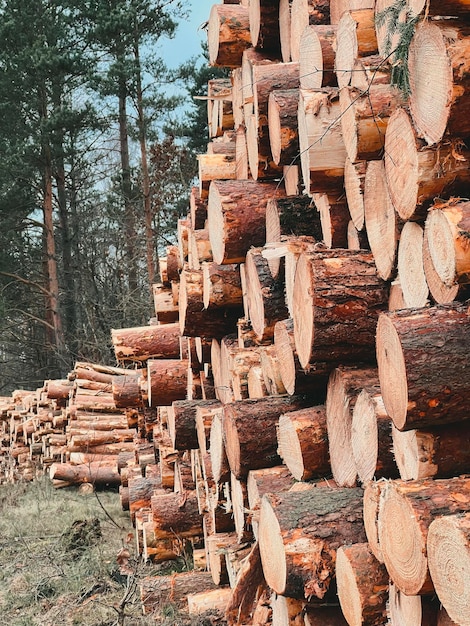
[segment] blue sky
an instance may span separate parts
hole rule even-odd
[[[213,4],[219,3],[215,0],[187,0],[186,4],[190,14],[188,20],[182,20],[179,24],[175,37],[171,40],[166,41],[162,44],[161,49],[162,56],[168,67],[175,67],[187,60],[192,56],[197,55],[201,52],[201,42],[207,40],[207,31],[198,28],[208,20]]]

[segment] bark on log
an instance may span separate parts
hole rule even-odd
[[[52,481],[63,481],[75,485],[85,483],[90,483],[95,487],[116,487],[120,485],[121,480],[114,457],[112,463],[108,464],[103,461],[91,462],[79,465],[73,465],[69,463],[53,463],[49,469],[49,476]]]
[[[315,476],[323,476],[331,472],[329,457],[327,424],[326,419],[326,410],[324,405],[317,406],[281,414],[278,429],[278,443],[279,455],[295,479],[301,481],[311,480]]]
[[[372,354],[375,344],[375,331],[379,309],[386,308],[388,298],[387,285],[377,277],[371,253],[342,250],[337,249],[303,254],[298,261],[294,286],[294,309],[293,313],[295,342],[297,354],[302,367],[307,368],[309,364],[319,372],[328,373],[340,363],[370,362],[374,360]]]
[[[455,199],[442,203],[436,203],[429,212],[425,225],[425,234],[434,268],[441,280],[450,287],[456,283],[465,284],[470,282],[470,201],[460,201]]]
[[[64,400],[68,399],[73,385],[72,381],[64,380],[49,380],[45,382],[47,397],[48,399]]]
[[[142,406],[142,400],[139,379],[133,375],[128,376],[115,376],[112,384],[113,398],[114,402],[117,408],[136,407]]]
[[[423,245],[424,231],[417,223],[411,222],[406,222],[401,232],[400,239],[398,246],[398,261],[397,265],[404,302],[407,308],[417,308],[426,306],[429,291],[424,271],[423,258]]]
[[[370,248],[374,257],[378,275],[384,280],[392,278],[396,268],[397,244],[399,233],[399,226],[397,218],[389,193],[389,189],[387,185],[384,164],[382,160],[368,162],[365,176],[363,202],[365,223]]]
[[[206,262],[202,264],[203,280],[203,302],[205,308],[215,308],[219,307],[230,308],[241,308],[243,302],[239,267],[235,264],[226,265],[222,265],[212,262]]]
[[[457,299],[465,299],[465,293],[467,290],[467,286],[461,286],[458,284],[453,284],[449,286],[444,283],[436,271],[430,254],[428,238],[427,239],[426,232],[423,241],[423,265],[426,281],[432,298],[436,304],[447,304]],[[463,298],[459,298],[460,294],[462,294]],[[396,308],[404,308],[404,305]],[[392,310],[390,306],[388,310]]]
[[[352,422],[353,410],[359,395],[363,388],[378,385],[377,369],[370,367],[362,368],[358,366],[346,367],[342,366],[335,369],[331,374],[328,384],[326,402],[326,416],[330,459],[333,476],[340,487],[351,487],[356,485],[357,469],[354,458],[352,444]]]
[[[423,428],[406,431],[399,431],[394,427],[392,432],[394,453],[400,474],[400,478],[404,480],[414,480],[428,477],[445,478],[461,475],[470,472],[470,451],[462,445],[462,441],[468,441],[470,436],[470,421],[455,424],[447,424],[441,427],[435,427],[427,429]]]
[[[251,42],[254,47],[274,54],[279,55],[281,46],[279,24],[279,2],[273,2],[270,0],[251,0],[249,3],[249,15]]]
[[[263,257],[261,248],[251,248],[247,253],[245,262],[246,290],[248,305],[247,315],[250,320],[258,341],[263,342],[274,337],[274,326],[276,322],[287,317],[287,309],[285,303],[283,275],[273,279],[267,260]]]
[[[192,228],[197,229],[204,228],[207,217],[207,200],[202,199],[200,194],[199,187],[193,186],[190,193],[190,212]],[[173,276],[171,280],[175,280],[179,279],[179,275],[177,276]]]
[[[243,262],[249,247],[264,245],[266,237],[266,204],[270,198],[284,196],[285,192],[274,183],[251,181],[214,181],[211,185],[209,193],[208,216],[208,224],[214,260],[216,263],[223,264]]]
[[[252,511],[259,511],[261,500],[264,494],[269,493],[275,493],[288,491],[295,482],[291,472],[283,465],[256,470],[252,470],[248,473],[247,484],[247,492],[249,509]]]
[[[208,25],[208,42],[209,62],[211,66],[232,67],[237,67],[241,65],[243,51],[251,46],[251,40],[249,20],[249,12],[247,8],[240,5],[213,5],[210,14]]]
[[[470,32],[468,25],[454,24],[446,20],[431,22],[426,20],[417,26],[409,47],[408,64],[410,87],[410,111],[419,134],[430,145],[440,142],[446,130],[451,136],[466,137],[470,136],[470,122],[468,114],[469,106],[470,69],[462,60],[468,58],[470,47]],[[430,66],[435,80],[428,80]],[[432,107],[428,106],[430,102],[434,103]]]
[[[397,88],[387,84],[372,84],[365,94],[361,91],[353,87],[345,87],[340,90],[340,111],[342,134],[347,155],[352,162],[375,159],[380,157],[384,149],[386,128],[390,117],[395,110],[403,104],[404,99],[402,94]]]
[[[335,51],[337,32],[337,27],[332,25],[313,25],[305,28],[301,35],[299,55],[300,77],[300,89],[318,89],[324,87],[337,87],[337,79],[334,70]]]
[[[210,449],[212,472],[215,483],[222,483],[227,481],[230,475],[230,469],[225,447],[223,433],[223,416],[222,411],[214,414],[211,426],[210,439]]]
[[[173,447],[177,450],[184,450],[197,449],[199,446],[196,425],[196,415],[198,408],[204,408],[206,409],[215,408],[221,404],[218,400],[179,400],[173,402],[168,412],[168,430]]]
[[[202,588],[206,590],[214,589],[215,585],[209,572],[192,572],[182,572],[164,576],[147,577],[143,578],[140,584],[140,597],[143,608],[144,615],[149,615],[157,611],[161,611],[165,606],[171,606],[176,607],[184,612],[188,612],[188,603],[187,598],[188,594],[200,592]]]
[[[160,285],[162,284],[152,284],[153,295],[155,314],[157,318],[162,324],[171,323],[178,321],[178,308],[177,303],[175,304],[173,292],[172,288],[168,289]],[[179,273],[178,275],[178,281],[179,279]]]
[[[295,161],[299,152],[299,145],[297,123],[299,96],[299,91],[297,87],[296,89],[276,89],[270,92],[268,100],[268,129],[271,154],[275,164],[284,166],[289,165]]]
[[[157,489],[161,489],[161,477],[160,475],[153,477],[131,477],[128,482],[129,494],[129,509],[132,522],[135,520],[136,512],[141,509],[151,507],[151,498]]]
[[[433,593],[434,587],[428,570],[426,545],[429,526],[435,518],[468,511],[470,499],[470,478],[453,478],[451,479],[426,479],[419,481],[390,481],[382,490],[380,501],[378,523],[380,544],[385,564],[391,579],[400,590],[407,595],[416,595]]]
[[[367,161],[361,161],[353,163],[346,157],[344,173],[344,184],[350,215],[355,227],[360,231],[364,228],[364,192]]]
[[[192,492],[158,494],[151,497],[152,518],[154,523],[154,528],[155,536],[159,539],[182,537],[193,537],[202,536],[202,517],[199,512],[196,493]]]
[[[120,360],[143,361],[149,358],[178,358],[180,349],[179,343],[180,339],[179,325],[176,322],[171,324],[166,324],[119,329],[111,329],[112,340],[116,359]]]
[[[344,192],[334,191],[336,192],[318,193],[315,192],[316,188],[315,182],[311,182],[311,186],[312,198],[319,212],[322,231],[322,240],[328,248],[347,248],[347,234],[349,219],[349,213],[346,199],[344,197]]]
[[[328,592],[335,573],[336,551],[344,543],[357,543],[365,541],[365,534],[362,520],[362,489],[342,489],[314,488],[308,491],[283,493],[272,495],[267,494],[262,498],[259,529],[259,540],[262,564],[267,583],[276,593],[299,598],[314,596],[324,598]]]
[[[430,4],[427,8],[425,0],[410,0],[409,5],[410,10],[416,15],[420,14],[426,9],[431,16],[468,17],[469,4],[468,0],[441,0],[439,3],[435,1],[430,3]]]
[[[378,46],[375,28],[374,9],[368,8],[355,11],[348,11],[343,14],[339,21],[337,29],[335,63],[335,69],[339,88],[350,86],[356,58],[374,55],[378,52]]]
[[[430,147],[420,140],[410,117],[404,109],[400,108],[391,114],[385,135],[385,150],[384,159],[389,192],[396,211],[402,219],[422,220],[425,216],[427,208],[436,197],[445,197],[450,194],[456,195],[468,188],[470,180],[469,168],[470,152],[460,140],[444,139],[438,146]]]
[[[404,430],[461,421],[468,418],[470,414],[468,403],[469,394],[468,357],[469,334],[470,330],[468,305],[456,303],[450,305],[441,305],[426,309],[404,310],[380,315],[377,329],[377,355],[380,384],[386,410],[399,430]],[[443,369],[441,363],[447,363]]]
[[[330,24],[330,0],[292,0],[291,7],[290,40],[290,49],[292,61],[298,61],[300,56],[300,38],[305,28],[310,25]]]
[[[296,410],[311,405],[313,399],[306,396],[273,396],[260,399],[237,402],[225,405],[223,411],[223,430],[227,456],[232,473],[239,479],[246,478],[249,470],[270,467],[280,464],[280,458],[277,451],[277,439],[276,428],[281,414],[290,410]]]
[[[347,621],[350,626],[380,626],[387,623],[387,606],[389,577],[385,566],[378,561],[372,553],[367,543],[358,543],[348,546],[344,545],[338,548],[336,562],[336,576],[338,591],[338,595],[342,611]]]
[[[377,481],[371,480],[365,484],[363,499],[363,513],[364,525],[368,543],[371,550],[378,561],[383,563],[383,556],[379,541],[378,520],[380,496],[382,489],[386,486],[386,481]]]
[[[392,422],[385,409],[380,391],[380,387],[378,383],[374,386],[368,386],[361,390],[353,410],[351,433],[351,440],[353,456],[359,480],[364,484],[374,478],[394,478],[398,477],[397,465],[395,460],[397,455],[397,450],[392,448]]]
[[[148,380],[145,382],[148,387],[148,402],[150,407],[165,406],[169,406],[174,400],[181,400],[186,399],[188,379],[188,371],[189,361],[176,359],[162,359],[154,360],[150,359],[147,361],[148,375]]]
[[[466,626],[470,623],[470,592],[469,588],[470,572],[470,512],[459,515],[452,515],[438,518],[431,523],[428,533],[427,548],[429,569],[436,592],[440,601],[444,606],[450,619],[456,623]]]

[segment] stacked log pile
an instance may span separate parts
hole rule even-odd
[[[77,388],[69,406],[65,446],[69,454],[81,440],[92,455],[116,454],[122,504],[133,520],[139,554],[160,563],[190,550],[203,571],[144,580],[140,589],[145,614],[173,600],[184,611],[218,610],[228,624],[305,626],[324,625],[470,624],[469,553],[470,459],[467,449],[470,409],[469,357],[470,203],[464,197],[469,184],[468,69],[468,1],[430,2],[378,0],[261,0],[213,5],[208,24],[210,64],[231,68],[231,80],[211,81],[208,88],[209,152],[199,157],[200,186],[192,188],[188,216],[178,222],[177,245],[169,246],[154,293],[155,324],[111,331],[116,357],[127,370],[112,378],[112,388],[90,396]],[[73,429],[92,405],[95,422],[83,439]],[[390,83],[396,67],[405,64],[410,94]],[[412,34],[407,63],[395,53],[402,31]]]

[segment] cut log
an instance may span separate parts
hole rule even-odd
[[[188,604],[188,611],[189,615],[201,615],[207,613],[213,616],[218,614],[221,618],[224,615],[227,604],[232,595],[232,591],[229,587],[225,587],[197,593],[188,594],[187,598]]]
[[[168,412],[168,430],[173,447],[177,450],[184,450],[197,449],[199,446],[196,425],[196,414],[198,408],[212,409],[220,406],[219,400],[179,400],[173,402]]]
[[[448,304],[455,300],[461,298],[458,297],[461,292],[465,292],[466,286],[463,287],[456,283],[449,286],[444,283],[436,271],[430,254],[428,238],[426,237],[426,229],[423,241],[423,248],[422,252],[423,256],[423,266],[426,280],[429,290],[430,295],[436,304]],[[404,308],[404,302],[402,306],[396,308]],[[388,309],[392,310],[390,305]]]
[[[378,275],[384,280],[388,280],[392,277],[396,267],[397,245],[399,233],[399,226],[394,208],[390,197],[386,179],[384,164],[382,160],[368,162],[365,176],[363,200],[365,224],[370,248],[373,253]]]
[[[380,544],[385,564],[393,582],[406,595],[430,594],[433,590],[433,584],[428,570],[426,545],[429,526],[434,519],[444,516],[468,511],[470,499],[470,480],[466,478],[437,479],[427,479],[416,481],[391,481],[382,490],[380,501],[378,523]]]
[[[351,86],[356,88],[364,92],[368,91],[372,84],[389,84],[391,81],[391,68],[380,55],[372,55],[365,57],[356,59],[353,67],[351,79]]]
[[[423,242],[424,232],[421,226],[413,222],[406,222],[402,230],[398,247],[398,272],[405,305],[408,308],[420,308],[426,305],[429,292],[424,271],[423,258]]]
[[[429,528],[427,543],[428,563],[433,583],[440,602],[444,605],[450,619],[463,626],[468,626],[470,622],[470,592],[469,588],[470,562],[469,540],[470,536],[470,512],[465,514],[440,517],[432,522]]]
[[[148,387],[148,398],[149,406],[154,407],[171,405],[173,401],[186,399],[188,380],[188,371],[189,361],[176,359],[162,359],[154,360],[150,359],[147,361],[148,379],[145,383]]]
[[[192,228],[197,229],[204,228],[207,217],[207,200],[201,198],[199,187],[193,186],[190,193],[190,212]],[[179,274],[176,276],[172,276],[172,280],[179,280]]]
[[[159,284],[152,285],[153,295],[155,314],[158,320],[163,324],[178,321],[178,315],[179,313],[177,304],[175,304],[172,289],[163,287]],[[179,273],[178,278],[179,280]]]
[[[436,197],[445,197],[449,194],[457,195],[461,191],[467,190],[470,179],[469,168],[470,152],[460,140],[445,139],[438,146],[429,147],[419,138],[407,111],[399,107],[390,117],[385,136],[385,148],[384,159],[389,193],[396,211],[403,220],[411,219],[420,220],[426,216],[426,209]]]
[[[243,563],[238,573],[236,583],[232,591],[232,595],[227,604],[225,614],[225,618],[230,625],[245,623],[249,616],[252,612],[255,599],[258,594],[259,589],[265,586],[258,543],[256,541]]]
[[[363,517],[365,530],[369,547],[377,560],[383,564],[383,556],[379,541],[378,520],[380,495],[387,482],[383,480],[377,481],[371,480],[365,484],[363,499]]]
[[[299,145],[297,125],[297,121],[299,97],[299,89],[293,89],[281,90],[276,89],[270,92],[268,100],[268,127],[270,146],[272,157],[275,164],[284,166],[289,165],[295,161],[299,153]]]
[[[245,265],[246,285],[246,292],[248,304],[247,315],[251,321],[257,340],[261,342],[274,338],[274,326],[276,322],[287,317],[287,308],[285,303],[283,275],[273,279],[267,259],[263,257],[261,248],[252,248],[247,252]]]
[[[301,481],[309,480],[316,476],[323,476],[330,473],[331,469],[329,460],[328,437],[325,405],[317,406],[281,414],[278,429],[278,439],[279,455],[295,479]]]
[[[214,181],[211,185],[209,193],[208,216],[209,229],[214,261],[220,264],[236,263],[243,262],[248,249],[252,246],[259,246],[264,245],[266,237],[266,205],[269,199],[275,197],[281,197],[286,194],[276,183],[249,181]]]
[[[165,493],[151,496],[152,517],[154,525],[154,530],[156,538],[160,539],[180,537],[199,537],[203,535],[202,526],[202,517],[199,512],[196,493],[192,492],[174,493]]]
[[[260,507],[262,497],[266,493],[275,493],[288,491],[295,482],[293,477],[288,469],[283,465],[256,470],[252,470],[248,473],[247,484],[247,492],[249,509],[252,511],[258,511]]]
[[[440,142],[446,130],[451,136],[466,137],[470,136],[469,103],[469,92],[470,70],[462,60],[468,57],[470,44],[470,35],[467,27],[447,20],[432,22],[426,20],[417,26],[409,47],[408,62],[410,89],[410,111],[419,134],[430,145]],[[434,80],[427,80],[431,66]],[[434,103],[432,107],[428,106],[430,102]]]
[[[455,424],[447,424],[441,427],[403,431],[393,428],[393,447],[397,465],[400,472],[400,477],[404,480],[420,479],[428,477],[445,478],[456,476],[470,472],[470,451],[461,445],[462,441],[466,441],[470,435],[470,421]]]
[[[362,520],[362,490],[353,488],[343,489],[339,488],[331,489],[318,487],[302,492],[291,492],[272,495],[267,494],[262,498],[259,529],[259,540],[262,564],[267,583],[275,592],[292,597],[301,598],[313,596],[324,598],[327,594],[335,574],[336,552],[341,545],[348,543],[357,543],[365,541],[365,534]]]
[[[374,9],[372,8],[348,11],[343,14],[339,21],[337,28],[335,63],[335,69],[339,88],[350,86],[356,58],[374,55],[378,52],[378,46],[375,27]]]
[[[410,0],[409,5],[410,10],[416,15],[420,14],[426,9],[431,16],[451,16],[468,17],[469,4],[468,0],[442,0],[438,3],[434,2],[427,6],[425,0]]]
[[[280,458],[277,451],[277,437],[276,430],[280,415],[291,410],[303,408],[312,404],[312,399],[305,396],[274,396],[253,400],[246,400],[225,405],[223,409],[223,429],[227,455],[231,471],[238,480],[246,478],[249,470],[270,467],[280,464]]]
[[[335,369],[331,374],[328,384],[326,402],[326,416],[328,435],[329,454],[333,476],[340,487],[351,487],[356,485],[357,469],[354,458],[352,446],[352,422],[353,410],[359,395],[363,388],[378,385],[377,369],[370,367],[363,368],[356,366],[346,367],[342,366]]]
[[[455,199],[444,203],[435,204],[429,212],[425,225],[425,237],[428,243],[430,254],[434,268],[441,280],[450,287],[457,283],[470,283],[470,201],[460,201]]]
[[[355,10],[374,8],[375,0],[330,0],[330,18],[332,24],[338,24],[341,18],[346,11],[357,11]]]
[[[364,228],[364,191],[367,161],[361,161],[353,163],[346,157],[344,172],[344,184],[350,215],[355,227],[360,231]]]
[[[235,544],[237,540],[235,533],[214,533],[206,536],[205,540],[205,544],[208,555],[209,570],[216,585],[222,585],[228,583],[228,575],[225,558],[225,552],[229,546]]]
[[[292,0],[291,5],[290,42],[291,59],[298,62],[300,55],[300,41],[302,33],[307,26],[311,25],[330,24],[330,0]]]
[[[121,479],[114,456],[112,462],[109,464],[103,461],[91,462],[78,465],[74,465],[70,463],[53,463],[49,469],[49,476],[52,481],[64,481],[69,484],[76,485],[84,483],[90,483],[96,487],[103,488],[118,487],[121,483]]]
[[[343,190],[324,193],[315,193],[316,187],[315,182],[311,181],[311,195],[319,213],[322,231],[322,239],[325,245],[329,248],[347,248],[347,233],[349,221],[349,213],[346,199],[345,199]]]
[[[236,67],[241,66],[242,55],[244,50],[251,46],[251,40],[249,18],[249,12],[246,7],[239,5],[213,5],[210,14],[208,25],[208,41],[209,63],[214,66],[229,67]]]
[[[176,322],[171,324],[166,324],[118,329],[111,329],[112,342],[117,360],[132,361],[143,361],[149,358],[179,358],[180,347],[179,343],[180,339],[179,325]]]
[[[242,304],[242,295],[240,275],[240,271],[238,265],[232,264],[226,265],[222,265],[212,262],[205,262],[202,264],[203,278],[203,302],[205,308],[215,308],[219,307],[232,308],[240,308]]]
[[[192,593],[197,593],[204,589],[207,590],[214,589],[215,585],[209,572],[201,572],[189,571],[163,576],[146,577],[141,580],[140,585],[140,597],[142,604],[144,615],[149,615],[157,611],[160,613],[166,607],[172,607],[187,612],[188,610],[188,601],[187,596]]]
[[[398,475],[396,462],[397,450],[392,448],[392,422],[385,409],[380,391],[380,387],[377,379],[377,384],[362,389],[355,403],[352,416],[351,437],[352,452],[359,480],[364,484],[375,478],[396,478]]]
[[[198,165],[198,176],[200,183],[200,196],[205,200],[208,196],[209,187],[212,180],[232,180],[236,179],[236,160],[235,155],[217,154],[202,154],[197,155]]]
[[[231,472],[230,481],[230,495],[232,508],[232,512],[238,544],[251,541],[253,538],[253,534],[251,521],[252,515],[248,508],[248,499],[246,478],[240,481]]]
[[[305,28],[301,35],[299,55],[300,75],[300,85],[301,89],[318,89],[324,87],[337,87],[337,79],[334,70],[335,51],[337,31],[337,27],[332,25],[313,25]]]
[[[284,183],[284,187],[286,192],[286,195],[291,196],[298,195],[301,191],[301,186],[299,172],[299,165],[289,165],[283,167],[283,174],[282,179]]]
[[[220,402],[216,401],[207,406],[205,405],[198,404],[196,408],[196,427],[198,444],[202,457],[206,454],[209,448],[210,440],[210,434],[213,417],[216,412],[220,411],[221,407]]]
[[[115,376],[112,384],[113,398],[114,402],[117,408],[136,407],[140,407],[142,404],[142,399],[141,395],[140,382],[139,378],[133,375],[128,376]]]
[[[198,230],[191,230],[189,237],[188,266],[192,269],[201,269],[201,263],[205,261],[212,261],[212,252],[210,247],[209,234],[207,229],[200,229]]]
[[[129,496],[129,508],[131,520],[135,521],[136,512],[140,509],[151,507],[151,498],[157,489],[161,489],[161,477],[160,475],[153,477],[130,477],[128,482]]]
[[[361,626],[365,625],[378,626],[387,623],[387,609],[389,578],[388,573],[384,565],[377,560],[371,551],[367,543],[357,543],[349,546],[340,546],[337,551],[336,566],[336,576],[339,600],[344,616],[350,626]]]
[[[249,16],[251,40],[253,47],[276,54],[280,54],[280,50],[281,44],[280,40],[279,19],[279,2],[273,2],[270,0],[251,0],[248,5],[249,9]]]
[[[230,475],[230,469],[225,447],[223,435],[223,428],[222,421],[223,415],[221,411],[214,414],[211,426],[210,439],[210,449],[212,472],[215,483],[222,483],[227,481]]]
[[[272,626],[281,626],[285,625],[294,626],[304,626],[304,616],[306,604],[305,600],[302,600],[291,598],[273,593],[271,596],[270,604],[272,609]]]
[[[404,430],[461,421],[468,418],[470,413],[467,401],[469,397],[468,356],[469,334],[470,330],[468,306],[456,303],[424,309],[399,311],[380,315],[377,330],[377,356],[381,389],[386,410],[399,430]],[[440,367],[444,361],[447,367]]]
[[[401,40],[401,31],[405,26],[408,19],[411,15],[409,12],[409,2],[405,5],[395,3],[395,0],[376,0],[375,5],[375,19],[376,33],[379,53],[383,58],[386,63],[393,66],[398,60],[396,52]]]
[[[302,367],[307,368],[309,364],[319,372],[328,373],[340,363],[370,362],[374,360],[372,354],[375,344],[375,332],[379,310],[387,306],[388,295],[387,286],[377,275],[372,255],[369,253],[335,249],[302,254],[298,262],[294,285],[294,308],[293,312],[295,344],[298,357]]]
[[[403,104],[404,98],[402,94],[397,88],[387,84],[372,84],[366,93],[352,87],[345,87],[340,90],[340,113],[342,134],[347,155],[352,162],[381,158],[385,142],[385,133],[389,119],[393,112]]]
[[[347,237],[347,247],[349,250],[353,250],[357,251],[362,250],[369,250],[370,248],[366,230],[358,231],[351,220],[350,220],[348,224]]]
[[[389,587],[389,622],[391,626],[439,626],[440,620],[438,623],[439,602],[436,596],[421,596],[417,595],[411,596],[404,595],[391,581]]]

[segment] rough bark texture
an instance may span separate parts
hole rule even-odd
[[[188,379],[188,371],[189,361],[185,360],[171,359],[160,359],[156,360],[148,360],[147,364],[148,374],[148,380],[146,384],[148,391],[148,397],[149,405],[153,407],[160,406],[169,406],[174,400],[183,400],[186,398]]]
[[[188,611],[187,595],[192,593],[196,593],[204,589],[208,590],[216,587],[209,572],[182,572],[170,575],[150,577],[143,578],[140,584],[140,596],[145,615],[148,615],[166,606],[174,606],[181,610]]]
[[[172,493],[165,493],[157,495],[153,495],[151,499],[152,517],[154,525],[154,530],[156,538],[175,538],[175,536],[186,537],[193,537],[202,536],[202,517],[199,512],[196,493],[192,492]]]
[[[241,65],[243,51],[251,46],[251,40],[248,9],[240,5],[214,5],[211,10],[208,26],[208,43],[209,61],[212,66],[236,67]]]

